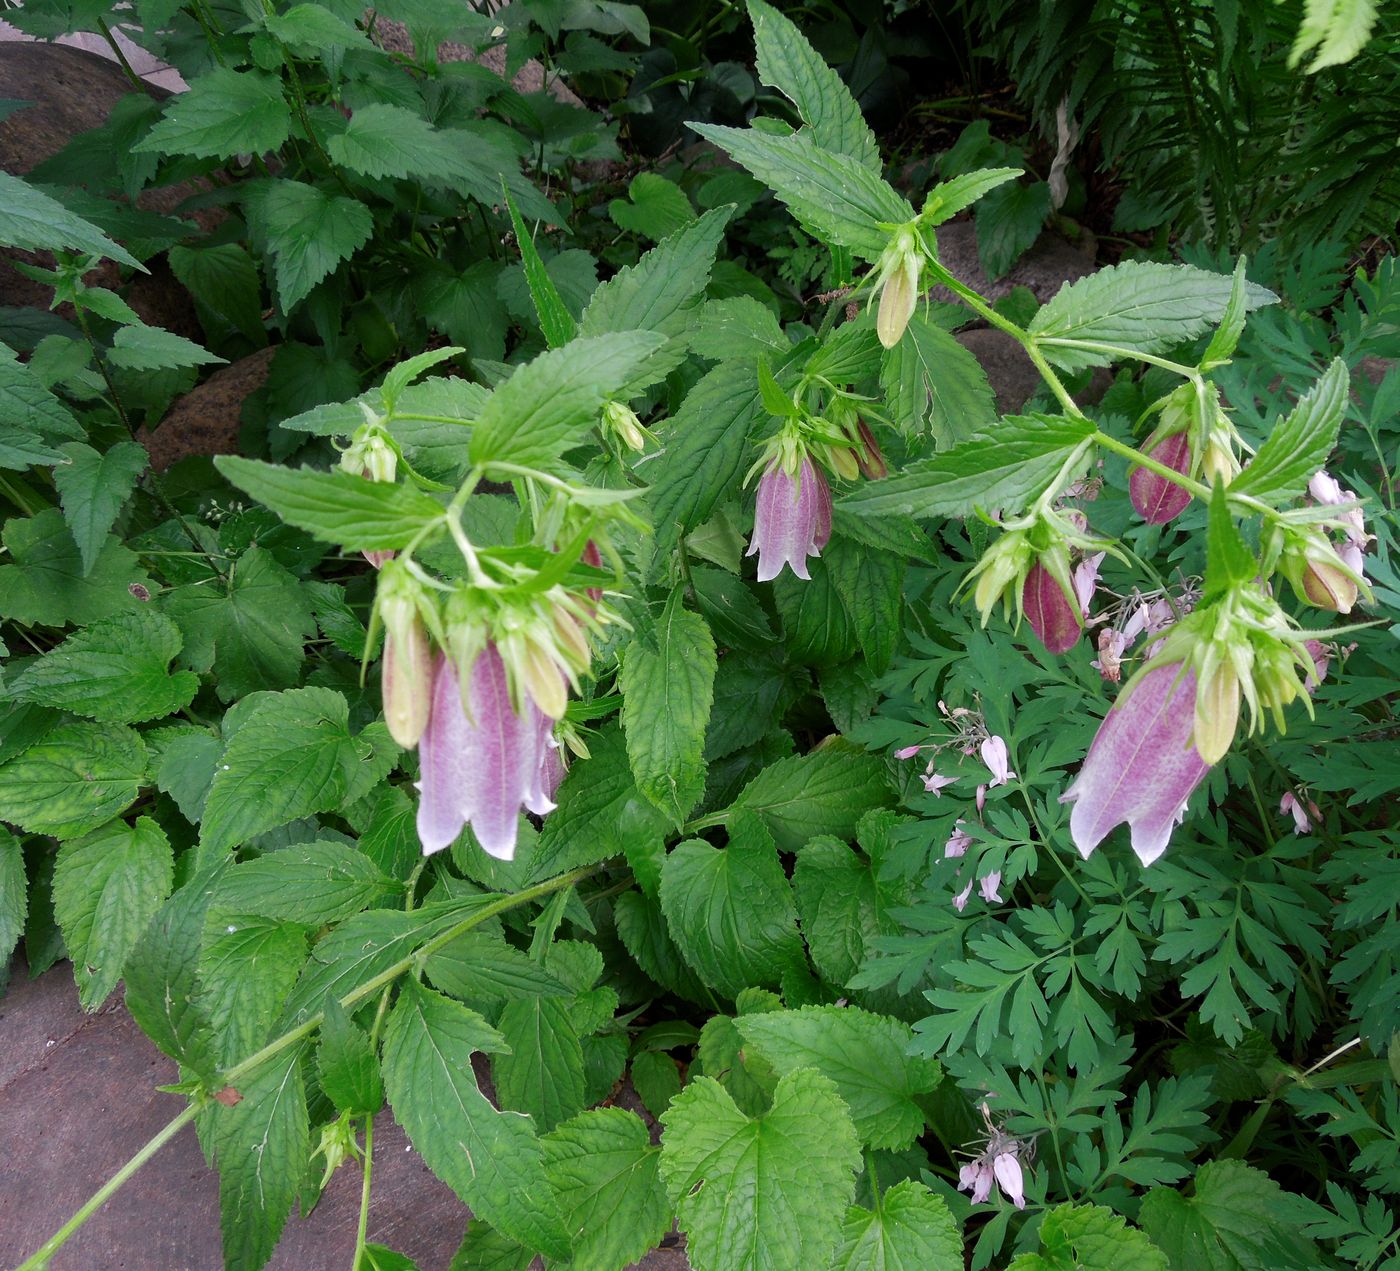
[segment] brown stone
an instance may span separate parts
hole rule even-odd
[[[960,281],[993,302],[1006,296],[1017,286],[1027,287],[1043,305],[1066,283],[1073,282],[1095,271],[1097,245],[1093,235],[1086,230],[1078,242],[1071,242],[1052,232],[1044,232],[1003,278],[992,281],[987,278],[978,256],[974,222],[960,219],[937,227],[936,234],[940,262]],[[931,293],[933,299],[951,301],[957,298],[943,287],[935,287]]]
[[[176,1079],[176,1067],[150,1044],[115,996],[93,1016],[81,1013],[67,962],[31,981],[17,962],[7,995],[0,997],[0,1266],[15,1266],[35,1250],[181,1108],[181,1099],[155,1089]],[[52,1271],[216,1271],[220,1267],[218,1177],[206,1166],[192,1127],[187,1127],[148,1162],[51,1260]],[[387,1109],[376,1119],[369,1238],[410,1256],[423,1271],[445,1271],[471,1215],[452,1191],[430,1173]],[[344,1271],[352,1258],[362,1177],[352,1164],[334,1174],[312,1215],[290,1219],[269,1271]],[[687,1271],[688,1264],[675,1236],[637,1264],[637,1271]]]
[[[104,125],[117,100],[135,90],[118,64],[83,50],[55,44],[27,42],[4,42],[0,44],[0,97],[33,102],[31,106],[12,114],[0,124],[0,169],[21,176],[63,149],[76,135]],[[170,95],[162,90],[150,88],[151,94],[161,99]]]
[[[153,468],[161,472],[188,456],[236,453],[243,403],[266,382],[275,347],[268,347],[218,370],[208,380],[177,400],[154,430],[142,429],[137,438],[149,451]]]

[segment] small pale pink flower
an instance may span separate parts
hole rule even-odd
[[[995,1157],[992,1163],[992,1170],[998,1185],[1003,1194],[1019,1209],[1025,1209],[1023,1173],[1019,1157],[1013,1152],[1003,1152]]]
[[[945,845],[944,852],[944,858],[955,858],[963,856],[973,841],[963,827],[964,823],[960,818],[955,824],[953,831]]]
[[[1084,558],[1075,566],[1073,573],[1073,583],[1082,613],[1087,616],[1089,612],[1093,596],[1097,586],[1100,566],[1105,556],[1104,551]]]
[[[966,905],[969,899],[974,885],[972,881],[969,881],[964,889],[959,893],[955,894],[952,899],[952,903],[956,911],[960,913],[964,911]]]
[[[922,748],[918,745],[910,745],[897,750],[894,757],[901,760],[906,760],[914,757],[919,754]]]
[[[1001,736],[991,735],[981,743],[980,750],[981,758],[992,774],[991,787],[1007,784],[1009,780],[1015,778],[1017,774],[1009,768],[1009,757],[1007,744]]]
[[[1312,829],[1313,819],[1320,819],[1320,812],[1315,802],[1298,798],[1293,792],[1289,791],[1282,796],[1279,807],[1280,813],[1291,814],[1294,823],[1296,835],[1304,835]]]
[[[747,555],[758,555],[757,579],[761,582],[772,581],[786,564],[798,578],[808,580],[807,556],[819,557],[830,538],[832,514],[831,493],[825,475],[804,455],[795,480],[786,473],[775,457],[759,480],[755,506],[755,526]]]
[[[979,880],[979,892],[983,900],[989,903],[1005,903],[999,893],[999,886],[1002,876],[1000,871],[992,871]]]
[[[1328,647],[1318,640],[1309,640],[1305,642],[1305,647],[1312,659],[1314,666],[1314,673],[1306,678],[1304,687],[1310,693],[1315,692],[1327,675],[1331,656]]]
[[[979,784],[976,788],[975,797],[976,807],[979,814],[985,809],[986,794],[988,788],[986,784]]]
[[[394,558],[396,554],[393,549],[387,550],[365,550],[361,552],[363,556],[376,570],[381,569],[386,561]]]
[[[1312,498],[1319,504],[1335,506],[1348,502],[1350,498],[1343,490],[1338,481],[1324,469],[1318,471],[1309,482],[1308,490]]]
[[[989,1197],[994,1179],[994,1173],[991,1165],[980,1158],[961,1167],[959,1177],[958,1190],[968,1191],[971,1195],[971,1204],[983,1204]]]
[[[1144,866],[1153,862],[1166,847],[1173,829],[1184,814],[1187,801],[1209,769],[1192,743],[1197,689],[1195,673],[1171,663],[1148,672],[1113,707],[1099,729],[1077,778],[1060,798],[1074,803],[1070,824],[1072,839],[1086,859],[1115,826],[1126,821],[1130,825],[1132,846]]]
[[[1164,524],[1171,521],[1183,511],[1192,499],[1189,491],[1159,474],[1140,467],[1132,470],[1129,479],[1130,498],[1135,509],[1148,524]],[[1192,455],[1188,430],[1183,429],[1160,440],[1146,452],[1147,456],[1180,473],[1186,474],[1191,466]]]
[[[922,781],[926,792],[939,796],[943,788],[956,783],[956,777],[942,775],[935,772],[929,772],[922,775]]]

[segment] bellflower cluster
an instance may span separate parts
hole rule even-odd
[[[981,1109],[990,1129],[984,1150],[971,1161],[960,1168],[957,1190],[970,1192],[971,1203],[980,1204],[989,1201],[994,1183],[1003,1196],[1018,1209],[1024,1209],[1026,1204],[1024,1193],[1024,1168],[1032,1156],[1032,1144],[1015,1138],[992,1125],[985,1103]]]
[[[473,581],[454,586],[433,582],[412,562],[389,560],[381,571],[375,614],[385,631],[382,682],[386,721],[396,742],[420,750],[418,832],[425,854],[447,848],[469,823],[484,851],[505,860],[513,857],[521,808],[542,815],[553,809],[553,794],[564,772],[558,739],[571,688],[576,692],[591,663],[590,635],[614,619],[595,587],[581,582],[541,585],[534,570],[472,552]],[[581,564],[599,559],[595,543],[583,548]]]

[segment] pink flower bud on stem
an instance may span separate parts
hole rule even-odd
[[[1072,603],[1059,583],[1045,566],[1038,561],[1030,569],[1023,584],[1021,600],[1022,609],[1036,635],[1049,652],[1056,654],[1065,653],[1077,643],[1082,633],[1082,619],[1077,603]]]
[[[1189,491],[1158,473],[1140,467],[1132,470],[1129,479],[1129,494],[1134,507],[1148,524],[1164,524],[1170,522],[1186,508],[1192,498]],[[1148,457],[1184,475],[1189,473],[1192,458],[1189,433],[1184,429],[1160,439],[1145,452]]]

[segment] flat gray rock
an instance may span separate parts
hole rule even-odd
[[[1006,296],[1017,286],[1027,287],[1043,305],[1063,286],[1096,271],[1097,244],[1093,235],[1086,230],[1078,242],[1072,242],[1050,231],[1044,232],[1003,278],[992,281],[987,278],[978,255],[974,223],[970,219],[946,223],[935,230],[940,262],[960,281],[994,302]],[[931,293],[932,299],[951,301],[957,298],[945,288],[935,286]]]
[[[0,1006],[0,1266],[14,1267],[36,1249],[183,1106],[181,1099],[155,1089],[176,1079],[176,1067],[145,1038],[116,997],[93,1016],[81,1013],[67,962],[32,981],[18,964]],[[220,1271],[218,1176],[206,1166],[192,1127],[187,1127],[136,1174],[51,1260],[51,1271]],[[369,1238],[412,1257],[424,1271],[446,1271],[470,1216],[452,1191],[430,1173],[386,1109],[376,1121]],[[361,1185],[360,1171],[351,1163],[336,1172],[310,1218],[292,1217],[269,1267],[273,1271],[346,1271],[353,1251]],[[637,1271],[686,1271],[687,1261],[677,1248],[648,1254]]]

